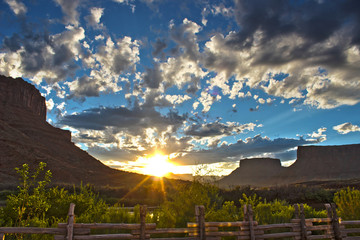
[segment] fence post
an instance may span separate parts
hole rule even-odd
[[[247,206],[248,210],[247,213],[249,225],[250,236],[250,240],[255,240],[254,228],[253,217],[253,213],[252,206],[250,204]]]
[[[332,224],[334,232],[335,240],[342,240],[341,231],[340,233],[339,219],[337,215],[335,202],[331,204],[332,216]]]
[[[140,208],[140,240],[145,240],[146,238],[146,224],[145,219],[146,221],[147,206],[145,205],[141,205]]]
[[[303,240],[307,240],[307,233],[305,217],[304,208],[303,204],[300,204],[300,216],[301,222],[300,220],[301,235],[301,239]]]
[[[332,228],[326,231],[328,235],[331,235],[333,233],[335,237],[335,233],[333,223],[333,216],[331,206],[329,203],[325,203],[327,204],[324,204],[326,209],[327,215],[327,217],[331,219],[330,223],[331,227]]]
[[[298,204],[294,204],[294,211],[295,209],[294,213],[294,217],[295,219],[299,219],[300,217],[299,212],[299,208]]]
[[[68,215],[67,233],[67,235],[66,239],[68,240],[72,240],[73,238],[74,219],[75,218],[74,213],[75,204],[74,203],[70,203],[70,205]]]
[[[205,210],[204,206],[200,205],[196,205],[198,206],[195,206],[195,213],[198,226],[199,238],[199,240],[204,240],[206,239],[205,230]]]

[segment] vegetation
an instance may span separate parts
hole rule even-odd
[[[360,191],[353,188],[344,189],[333,193],[323,190],[317,192],[312,189],[305,189],[300,187],[292,188],[283,188],[283,195],[277,195],[277,191],[272,192],[261,189],[256,190],[248,188],[241,189],[237,188],[226,192],[217,188],[214,184],[205,183],[195,179],[194,181],[176,186],[172,192],[162,193],[162,200],[158,208],[147,216],[147,222],[157,223],[157,227],[185,227],[187,222],[195,221],[194,210],[196,205],[204,205],[206,210],[205,217],[206,221],[238,221],[243,219],[244,215],[243,208],[245,204],[251,204],[254,212],[254,218],[261,224],[267,224],[288,222],[294,215],[293,199],[286,201],[283,196],[295,191],[302,193],[307,193],[307,197],[317,201],[335,202],[338,210],[338,215],[344,219],[358,219],[360,215]],[[6,205],[0,209],[0,226],[20,226],[53,227],[60,222],[66,222],[67,214],[70,203],[76,203],[75,212],[77,222],[83,222],[132,223],[139,222],[139,204],[131,212],[121,204],[111,205],[98,196],[90,186],[82,185],[78,188],[73,187],[72,192],[68,189],[56,187],[49,187],[51,180],[51,172],[45,170],[46,164],[41,162],[34,172],[29,171],[29,166],[25,164],[16,170],[20,177],[21,182],[16,193],[6,193]],[[326,211],[317,209],[305,203],[305,217],[326,217]],[[234,194],[229,201],[229,192]],[[19,239],[23,236],[13,236]]]
[[[340,191],[335,193],[334,200],[337,206],[337,210],[339,215],[340,216],[345,220],[354,220],[359,218],[360,216],[360,191],[353,188],[349,188],[341,190]]]

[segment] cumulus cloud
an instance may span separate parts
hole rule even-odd
[[[360,127],[356,125],[354,125],[348,122],[344,123],[339,125],[337,125],[332,128],[338,132],[338,133],[343,134],[347,134],[351,132],[355,132],[360,131]]]
[[[227,78],[234,76],[237,81],[231,86],[237,91],[241,91],[243,83],[252,88],[262,89],[268,94],[284,98],[299,98],[303,103],[319,108],[333,108],[343,105],[353,105],[360,102],[360,98],[357,93],[360,89],[358,82],[360,70],[356,66],[360,58],[358,33],[360,28],[359,15],[355,10],[358,3],[351,1],[327,1],[322,4],[315,1],[305,1],[294,6],[290,1],[247,1],[237,0],[235,6],[234,14],[241,30],[237,32],[229,32],[226,36],[217,33],[205,44],[204,59],[204,66],[219,74],[224,74]],[[281,79],[275,77],[278,73],[286,76]],[[335,15],[327,14],[335,11]],[[237,96],[234,91],[231,96]]]
[[[14,77],[26,77],[38,84],[44,79],[50,83],[64,80],[68,76],[72,76],[78,67],[76,64],[76,59],[79,55],[81,51],[81,46],[80,41],[85,38],[85,33],[84,28],[68,26],[64,32],[52,35],[48,35],[45,30],[43,33],[35,33],[30,30],[30,26],[25,25],[22,35],[15,34],[11,37],[5,37],[3,47],[3,51],[0,55],[0,72],[2,74]]]
[[[103,14],[104,10],[104,8],[100,8],[94,7],[90,9],[90,15],[86,16],[85,19],[89,25],[93,27],[94,28],[102,28],[103,26],[104,25],[100,24],[100,20]]]
[[[137,63],[140,61],[139,53],[140,41],[134,40],[126,36],[115,41],[115,42],[109,37],[104,44],[100,44],[96,50],[87,54],[82,54],[80,57],[90,70],[89,76],[83,76],[71,82],[67,82],[71,92],[70,93],[69,98],[76,98],[82,100],[90,96],[98,96],[102,92],[118,92],[123,89],[119,86],[119,82],[126,81],[120,75],[130,72],[135,72]]]
[[[54,106],[54,102],[53,99],[48,99],[50,100],[46,100],[46,107],[48,111],[51,111],[52,110]]]
[[[322,142],[326,140],[327,138],[326,134],[324,133],[328,130],[327,129],[326,127],[321,127],[323,128],[319,128],[316,132],[311,133],[313,134],[308,134],[308,136],[315,140],[316,139],[319,141],[317,142]]]
[[[176,56],[170,57],[164,61],[156,63],[153,68],[148,68],[144,75],[144,81],[147,86],[151,88],[158,88],[162,86],[165,90],[170,87],[176,85],[178,89],[182,89],[183,87],[188,85],[188,93],[192,94],[198,90],[198,86],[201,79],[208,73],[202,69],[200,65],[200,53],[196,35],[202,28],[194,22],[187,19],[184,19],[181,25],[177,27],[172,21],[170,25],[170,38],[177,44],[177,48],[179,51]],[[155,49],[154,54],[159,54],[166,46],[165,42],[158,40],[154,45]]]
[[[63,19],[64,23],[67,24],[71,24],[75,26],[78,26],[79,24],[79,13],[77,10],[81,0],[55,0],[58,5],[60,5],[60,6],[62,10],[65,15]]]
[[[166,95],[166,100],[168,100],[171,104],[176,105],[178,105],[186,101],[191,99],[191,97],[187,95]]]
[[[9,6],[16,16],[17,15],[25,15],[27,11],[27,9],[25,5],[19,0],[5,0],[5,1]]]

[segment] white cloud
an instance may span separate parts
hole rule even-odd
[[[8,5],[9,5],[11,9],[15,14],[16,15],[22,15],[26,14],[27,10],[26,6],[19,0],[5,0]]]
[[[220,94],[215,97],[211,95],[211,94],[206,91],[202,91],[201,94],[201,95],[198,99],[201,104],[203,105],[203,110],[201,111],[205,113],[209,111],[212,105],[216,100],[220,100],[221,98]]]
[[[67,24],[71,24],[75,26],[78,26],[79,24],[79,14],[77,10],[81,0],[55,0],[57,4],[59,4],[64,14],[65,14],[64,19],[64,23]]]
[[[166,95],[166,100],[168,100],[171,104],[175,104],[177,105],[182,103],[190,99],[191,99],[191,97],[187,95]]]
[[[343,134],[347,134],[351,132],[358,132],[360,131],[360,127],[356,125],[354,125],[348,122],[344,123],[339,125],[337,125],[332,128],[338,132],[338,133]]]
[[[294,98],[301,100],[305,104],[311,105],[317,108],[334,108],[343,105],[354,105],[360,102],[360,97],[358,93],[360,89],[359,79],[360,71],[356,66],[360,58],[359,48],[354,46],[341,49],[340,45],[348,43],[346,30],[340,30],[327,40],[312,45],[302,36],[295,33],[275,37],[262,44],[264,33],[259,30],[249,36],[255,42],[249,47],[241,47],[237,45],[238,33],[229,32],[227,36],[216,34],[205,44],[204,55],[204,65],[208,70],[224,75],[227,80],[233,75],[238,82],[234,83],[230,97],[234,99],[239,91],[243,88],[242,83],[251,88],[263,89],[267,94],[287,99]],[[332,49],[339,49],[344,57],[343,67],[336,67],[325,60]],[[279,73],[289,74],[283,79],[277,79],[273,78]],[[297,57],[298,52],[301,47],[306,48],[302,54],[308,57]],[[321,68],[326,69],[325,74]],[[224,87],[226,92],[228,87]]]
[[[101,35],[97,35],[95,36],[95,40],[103,40],[106,38],[104,36],[100,34]]]
[[[34,36],[25,39],[21,39],[21,44],[16,51],[10,48],[5,48],[3,53],[0,53],[0,73],[6,75],[13,77],[25,77],[38,84],[44,79],[49,83],[52,83],[64,80],[68,75],[72,75],[76,69],[75,62],[78,59],[81,52],[81,45],[80,41],[85,37],[85,32],[83,28],[79,27],[67,26],[65,31],[54,35],[46,36],[46,37],[39,34],[33,34]],[[31,47],[31,51],[26,50]]]
[[[312,134],[308,134],[308,136],[310,136],[313,140],[317,140],[318,142],[322,142],[326,140],[327,139],[327,135],[324,133],[328,130],[327,129],[326,127],[322,127],[317,130],[317,132],[313,132]]]
[[[103,24],[100,24],[100,20],[103,14],[104,10],[104,8],[100,8],[94,7],[90,9],[90,15],[86,16],[85,18],[88,24],[93,27],[96,28],[102,28],[103,26]]]
[[[48,99],[50,100],[46,100],[46,106],[48,111],[51,111],[52,110],[54,106],[54,102],[53,99]]]
[[[262,98],[259,98],[258,101],[260,104],[265,104],[266,100]]]

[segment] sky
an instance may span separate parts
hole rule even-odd
[[[73,142],[107,165],[123,170],[141,172],[152,155],[163,155],[176,166],[171,170],[175,173],[186,173],[206,169],[217,175],[226,175],[238,167],[240,159],[258,157],[279,158],[284,166],[290,165],[296,158],[296,146],[360,144],[360,0],[238,0],[234,1],[162,0],[0,0],[0,75],[20,77],[36,86],[46,99],[48,122],[56,127],[71,130]]]

